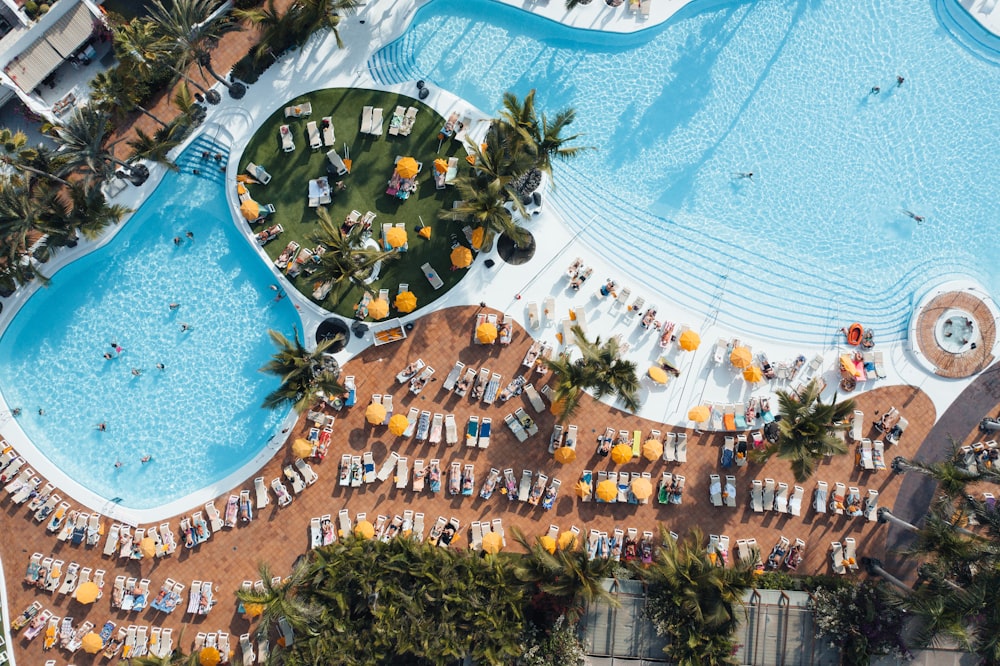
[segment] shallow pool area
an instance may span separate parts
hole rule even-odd
[[[185,173],[168,173],[135,215],[109,244],[62,269],[22,307],[0,339],[0,390],[9,407],[22,409],[18,423],[41,453],[67,475],[93,493],[128,508],[149,510],[221,480],[260,453],[286,413],[261,409],[262,398],[279,384],[276,378],[258,372],[274,351],[266,329],[274,328],[290,336],[299,319],[292,303],[275,301],[270,272],[234,226],[221,182]]]
[[[756,2],[692,2],[664,25],[629,35],[570,29],[516,8],[487,0],[435,0],[421,8],[404,34],[371,57],[368,71],[382,84],[423,78],[495,114],[504,92],[537,90],[537,107],[548,115],[570,106],[578,113],[570,132],[583,134],[578,143],[596,148],[571,161],[557,164],[554,200],[581,240],[617,261],[656,298],[705,315],[705,322],[796,343],[829,344],[845,321],[859,320],[876,330],[880,343],[904,339],[913,306],[924,289],[960,275],[979,281],[993,294],[1000,294],[1000,279],[989,242],[1000,195],[987,176],[1000,170],[1000,116],[986,112],[1000,83],[1000,68],[969,53],[942,28],[929,1],[865,0],[861,3],[767,0]]]

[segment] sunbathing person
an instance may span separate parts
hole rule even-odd
[[[592,275],[593,271],[592,267],[587,267],[582,271],[577,273],[576,277],[571,280],[570,286],[575,290],[579,290],[586,280]]]
[[[769,556],[766,564],[768,569],[776,569],[780,564],[782,559],[785,555],[785,551],[781,548],[780,544],[775,545]]]
[[[634,560],[637,556],[637,544],[635,540],[627,536],[624,541],[624,560],[629,561]]]
[[[654,323],[657,312],[655,309],[649,308],[643,317],[640,323],[641,327],[645,329],[648,329],[650,325]]]
[[[415,361],[408,365],[398,374],[405,379],[412,378],[424,365]]]

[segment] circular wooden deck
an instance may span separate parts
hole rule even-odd
[[[989,366],[994,360],[992,350],[996,341],[996,324],[991,309],[976,295],[962,291],[949,291],[933,298],[918,314],[915,343],[919,350],[934,367],[937,375],[950,378],[964,378],[977,374]],[[938,320],[944,313],[953,309],[959,309],[970,313],[975,319],[982,339],[975,349],[957,353],[950,352],[941,347],[935,337],[935,327]]]

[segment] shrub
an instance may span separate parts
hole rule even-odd
[[[774,571],[767,571],[759,574],[754,577],[754,586],[757,589],[770,590],[793,590],[798,589],[799,582],[786,572]]]
[[[28,18],[33,20],[37,18],[39,14],[39,8],[36,2],[29,0],[24,4],[23,8]]]
[[[901,637],[903,626],[903,613],[899,608],[887,602],[882,589],[877,582],[866,581],[858,586],[848,586],[835,589],[819,588],[812,593],[810,604],[818,638],[823,638],[841,649],[844,663],[863,665],[870,663],[872,657],[882,655],[893,655],[899,659],[909,656]]]
[[[41,4],[38,8],[39,14],[42,15],[46,14],[49,10],[51,5],[47,4]]]
[[[564,616],[560,616],[554,623],[548,632],[536,627],[531,627],[526,631],[522,654],[517,662],[518,666],[576,666],[584,661],[585,655],[583,648],[576,634],[574,627],[567,623]]]

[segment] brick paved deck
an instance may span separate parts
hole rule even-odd
[[[977,297],[967,292],[951,291],[940,295],[931,300],[919,313],[916,328],[919,348],[924,355],[936,367],[935,374],[950,378],[962,378],[969,377],[983,371],[995,360],[991,352],[996,341],[996,327],[993,314],[985,303]],[[945,350],[938,343],[935,336],[936,323],[943,314],[951,309],[959,309],[970,313],[976,320],[982,340],[975,350],[970,350],[957,354]]]
[[[851,536],[857,539],[859,556],[883,554],[886,529],[863,519],[813,513],[811,501],[816,479],[879,490],[881,506],[893,506],[901,479],[889,471],[873,473],[859,471],[851,454],[822,464],[816,478],[803,484],[806,491],[801,518],[773,513],[755,514],[746,507],[750,479],[768,477],[794,485],[786,462],[775,459],[766,464],[722,470],[718,464],[722,435],[689,433],[688,463],[677,464],[639,460],[619,467],[594,455],[596,435],[608,426],[627,430],[671,429],[585,398],[574,422],[579,428],[578,460],[565,466],[554,462],[546,449],[554,418],[547,413],[536,414],[524,396],[491,407],[441,391],[442,382],[457,358],[474,368],[484,365],[503,375],[505,385],[518,371],[531,337],[517,325],[510,347],[472,345],[471,339],[477,307],[444,309],[421,318],[406,341],[369,349],[347,364],[343,372],[357,376],[358,406],[337,413],[333,444],[325,462],[313,465],[321,479],[283,510],[273,504],[248,525],[220,532],[195,550],[184,550],[164,560],[128,562],[101,557],[101,548],[74,547],[57,541],[20,508],[4,497],[5,525],[17,537],[0,543],[12,614],[37,599],[56,614],[101,624],[109,618],[117,622],[179,627],[192,616],[144,611],[135,615],[109,609],[110,591],[91,608],[26,587],[20,582],[30,554],[35,551],[108,572],[109,585],[117,574],[150,578],[154,590],[169,576],[188,585],[193,579],[214,581],[218,605],[208,616],[196,618],[184,633],[188,649],[196,631],[228,630],[236,637],[250,628],[236,613],[232,593],[244,579],[256,579],[257,564],[263,560],[282,573],[308,548],[309,518],[347,508],[353,517],[358,511],[391,516],[407,509],[425,512],[427,527],[440,515],[459,517],[463,526],[459,547],[467,546],[469,521],[501,517],[506,528],[517,526],[530,536],[540,536],[550,525],[611,530],[616,526],[653,530],[659,522],[680,534],[697,525],[707,534],[728,534],[732,540],[754,536],[766,554],[780,535],[807,541],[807,553],[799,573],[829,572],[829,542]],[[379,465],[391,449],[412,460],[440,458],[444,469],[453,459],[476,465],[476,495],[468,499],[396,489],[391,480],[354,489],[337,486],[337,464],[342,451],[358,455],[370,449]],[[406,413],[410,407],[454,414],[461,429],[471,414],[491,417],[495,425],[488,450],[432,445],[391,436],[385,427],[370,427],[363,417],[371,393],[390,393],[397,413]],[[650,471],[655,479],[665,470],[686,475],[687,487],[682,506],[581,503],[571,490],[584,468],[595,470]],[[896,454],[912,455],[937,418],[928,396],[911,387],[886,387],[860,395],[856,403],[870,422],[876,411],[896,405],[911,422],[900,445],[886,452],[887,462]],[[539,470],[563,481],[562,491],[551,511],[508,500],[498,493],[489,502],[478,498],[478,489],[490,467]],[[407,386],[396,383],[394,375],[417,356],[436,369],[434,379],[419,397],[409,393]],[[714,508],[708,498],[708,474],[729,473],[737,475],[737,508]],[[520,444],[503,424],[503,415],[523,406],[538,422],[540,433]],[[21,663],[44,663],[40,639],[26,646],[15,639]],[[258,473],[270,481],[290,457],[290,444]],[[307,423],[301,419],[289,442],[306,431]],[[216,504],[223,510],[227,491]],[[542,382],[537,374],[533,381],[539,389]]]

